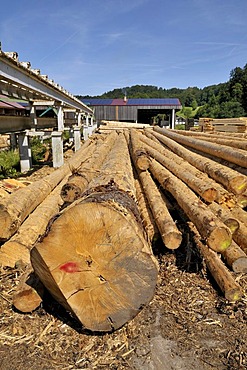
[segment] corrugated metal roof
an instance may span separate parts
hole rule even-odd
[[[178,98],[155,98],[145,99],[141,98],[137,99],[131,98],[126,101],[123,99],[102,99],[93,98],[89,99],[81,99],[84,104],[95,106],[100,106],[98,105],[105,106],[153,106],[176,106],[181,107],[181,104]]]
[[[96,99],[81,99],[81,101],[85,104],[90,106],[91,105],[111,105],[113,99],[100,99],[94,98]]]
[[[164,106],[171,105],[181,105],[179,99],[175,98],[153,98],[151,99],[128,99],[128,105],[166,105]]]

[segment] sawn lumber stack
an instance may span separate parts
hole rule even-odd
[[[153,298],[158,274],[158,263],[150,247],[160,237],[163,244],[163,252],[180,248],[186,240],[183,223],[187,223],[190,235],[227,300],[233,301],[241,298],[241,290],[231,271],[247,272],[247,218],[245,209],[247,193],[247,153],[244,139],[240,140],[242,148],[234,146],[235,138],[228,139],[223,143],[217,143],[202,136],[159,128],[138,130],[131,128],[123,128],[104,134],[97,134],[62,168],[47,177],[0,200],[1,239],[0,264],[12,267],[20,260],[32,267],[36,275],[55,298],[81,322],[84,327],[93,331],[107,331],[119,328],[136,315]],[[20,299],[25,300],[22,285]],[[30,196],[33,191],[37,192],[37,197]]]

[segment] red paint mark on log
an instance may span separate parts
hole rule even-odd
[[[80,272],[80,269],[78,263],[74,262],[68,262],[64,264],[59,267],[59,269],[65,272],[70,273]]]

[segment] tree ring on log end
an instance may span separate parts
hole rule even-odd
[[[77,317],[84,327],[92,331],[111,331],[120,327],[135,316],[140,310],[145,305],[153,298],[158,272],[156,262],[143,236],[139,226],[132,214],[126,209],[125,213],[119,210],[109,201],[96,202],[86,199],[61,214],[52,225],[49,233],[42,241],[34,247],[31,253],[31,259],[35,272],[54,297]]]
[[[207,239],[207,243],[210,248],[217,252],[222,252],[225,250],[231,245],[232,237],[230,229],[226,227],[218,227],[214,229],[213,229]]]

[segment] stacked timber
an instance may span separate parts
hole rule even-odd
[[[214,131],[218,132],[219,131],[228,132],[241,133],[245,133],[247,130],[247,117],[241,117],[237,118],[233,118],[217,119],[213,119],[213,121],[212,123]]]
[[[213,127],[212,123],[213,119],[211,118],[199,118],[199,131],[205,132],[209,132],[213,131]]]
[[[78,319],[85,328],[94,331],[109,331],[117,329],[133,318],[153,298],[158,274],[158,264],[151,247],[158,237],[162,241],[163,249],[172,251],[179,248],[185,239],[182,224],[186,223],[191,231],[194,242],[227,300],[232,301],[241,299],[241,289],[232,273],[247,272],[247,220],[246,205],[247,177],[237,170],[231,168],[231,163],[241,170],[247,168],[247,150],[205,140],[201,137],[184,135],[173,130],[157,128],[138,130],[134,128],[108,130],[108,135],[99,134],[66,164],[65,168],[56,170],[53,174],[12,194],[0,201],[1,240],[0,265],[13,267],[20,260],[26,264],[29,278],[37,286],[37,277],[57,300]],[[42,301],[42,288],[36,294],[23,277],[21,284],[16,293],[14,302],[17,308],[27,312],[32,310]],[[219,158],[224,159],[225,165],[218,163]]]
[[[238,118],[228,118],[220,119],[204,118],[200,118],[199,121],[199,126],[203,132],[217,132],[238,133],[243,133],[247,132],[247,117],[240,117]]]
[[[116,130],[124,130],[134,128],[136,129],[151,128],[152,126],[148,124],[140,123],[128,122],[116,121],[112,121],[102,120],[99,127],[98,131],[101,133],[108,133],[109,131]]]

